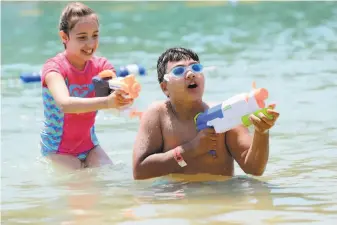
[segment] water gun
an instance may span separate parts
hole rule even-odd
[[[131,74],[124,77],[117,77],[113,71],[109,70],[105,70],[100,72],[97,76],[93,77],[92,81],[94,85],[96,96],[99,97],[108,96],[112,92],[116,90],[122,90],[127,93],[128,98],[136,99],[139,95],[141,88],[140,84],[136,81],[135,75]],[[122,114],[131,117],[141,117],[142,113],[133,108],[129,105],[117,110]]]
[[[243,93],[236,95],[217,105],[205,111],[206,112],[198,113],[194,118],[195,123],[198,131],[208,128],[213,127],[216,133],[223,133],[241,124],[248,127],[252,124],[248,117],[252,114],[257,115],[261,112],[267,116],[268,118],[272,118],[272,116],[267,114],[267,108],[265,108],[265,101],[268,97],[268,93],[267,89],[263,88],[256,88],[255,83],[253,83],[253,90],[248,93]],[[211,149],[210,154],[214,156],[216,151],[212,150]]]

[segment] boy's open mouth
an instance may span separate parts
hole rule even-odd
[[[189,84],[188,87],[189,89],[193,89],[198,87],[199,86],[195,83],[193,82]]]

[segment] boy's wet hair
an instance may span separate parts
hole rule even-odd
[[[86,5],[82,3],[78,2],[72,2],[68,4],[67,4],[63,11],[62,11],[59,23],[59,30],[64,32],[69,36],[70,31],[72,30],[81,17],[89,16],[90,15],[95,15],[96,19],[97,19],[97,23],[99,23],[98,17],[95,12],[95,11],[90,8]],[[64,43],[64,47],[66,47],[65,45]]]
[[[197,54],[194,52],[192,50],[180,47],[176,47],[178,48],[170,48],[168,49],[163,53],[161,55],[158,59],[157,64],[157,71],[159,84],[163,82],[164,75],[167,73],[167,66],[168,62],[177,62],[181,60],[189,60],[191,59],[196,61],[199,62],[199,58]]]

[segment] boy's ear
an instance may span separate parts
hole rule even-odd
[[[67,34],[63,31],[61,30],[59,33],[59,35],[63,44],[66,44],[68,42],[69,38]]]
[[[167,97],[169,97],[169,94],[167,88],[167,83],[168,82],[164,81],[160,83],[160,86],[162,90]]]

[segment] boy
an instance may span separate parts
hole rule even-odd
[[[259,176],[263,174],[268,160],[269,150],[269,135],[268,130],[273,126],[279,115],[274,109],[267,110],[269,114],[273,115],[273,119],[270,120],[262,114],[257,117],[252,114],[250,118],[256,129],[252,138],[248,132],[247,128],[239,126],[222,134],[216,134],[213,128],[197,131],[194,121],[194,117],[197,113],[205,111],[209,106],[202,100],[205,80],[198,55],[189,49],[181,48],[169,48],[159,58],[157,64],[158,81],[163,92],[168,98],[165,102],[155,103],[143,114],[133,151],[133,175],[135,180],[146,179],[168,175],[176,179],[199,180],[213,180],[222,177],[234,175],[234,159],[245,173]],[[216,157],[209,154],[211,149],[216,150]]]

